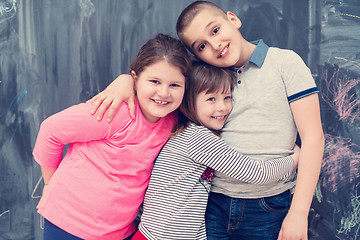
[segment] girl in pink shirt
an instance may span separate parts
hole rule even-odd
[[[135,80],[136,99],[135,104],[135,119],[129,116],[127,105],[123,103],[116,112],[113,121],[109,122],[96,120],[95,116],[89,114],[93,103],[84,103],[70,107],[46,119],[41,125],[33,153],[35,160],[40,164],[45,184],[43,195],[38,206],[38,211],[45,219],[44,240],[67,239],[111,240],[124,239],[131,235],[136,229],[134,221],[137,215],[148,185],[155,158],[167,140],[177,121],[177,116],[174,112],[181,104],[185,88],[185,84],[191,63],[186,50],[179,41],[166,35],[158,34],[154,39],[150,39],[141,49],[134,61],[130,64],[131,73]],[[62,160],[64,146],[71,143],[67,153]]]

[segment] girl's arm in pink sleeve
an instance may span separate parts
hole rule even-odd
[[[42,174],[44,181],[44,186],[42,195],[43,196],[44,196],[46,191],[47,191],[47,187],[53,175],[57,169],[58,168],[49,168],[41,167]],[[43,197],[42,197],[41,198],[37,206],[35,207],[38,209],[42,201]]]
[[[77,142],[85,142],[107,138],[115,131],[122,127],[131,118],[122,116],[113,123],[109,123],[105,121],[97,121],[94,115],[89,114],[92,104],[81,103],[83,104],[75,105],[51,116],[42,122],[35,145],[33,153],[35,160],[41,165],[48,168],[57,168],[63,156],[63,150],[66,144]],[[128,116],[127,111],[125,116]],[[123,114],[119,112],[118,114]]]
[[[50,181],[51,178],[55,172],[57,168],[47,168],[42,166],[41,169],[42,174],[45,186],[46,185],[48,185]]]

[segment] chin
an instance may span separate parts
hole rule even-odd
[[[217,131],[221,130],[223,126],[219,127],[220,126],[210,126],[212,127],[207,127],[213,130]]]

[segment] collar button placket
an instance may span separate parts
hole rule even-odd
[[[243,71],[239,69],[238,71],[237,69],[237,80],[238,78],[237,83],[240,84],[241,84],[240,76],[242,72]]]

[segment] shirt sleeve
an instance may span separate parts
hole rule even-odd
[[[125,117],[129,114],[124,112],[129,110],[125,107],[120,107],[114,118],[110,123],[105,120],[98,121],[95,115],[90,115],[91,103],[82,103],[77,105],[72,106],[49,117],[42,122],[40,128],[33,152],[35,160],[41,165],[47,167],[58,167],[63,156],[63,150],[66,144],[78,142],[86,142],[104,139],[111,137],[116,131],[125,127],[126,123],[130,121],[130,117]]]
[[[229,176],[248,183],[260,184],[264,184],[272,181],[276,181],[291,174],[294,166],[294,161],[290,156],[281,158],[265,160],[255,160],[239,153],[234,149],[228,146],[225,141],[212,133],[208,130],[195,129],[191,135],[187,144],[188,156],[195,161],[201,163],[225,174]]]
[[[291,50],[287,50],[281,49],[283,57],[278,59],[279,63],[277,65],[280,69],[282,79],[285,85],[289,103],[315,93],[318,93],[319,91],[312,76],[310,69],[306,65],[300,56]]]

